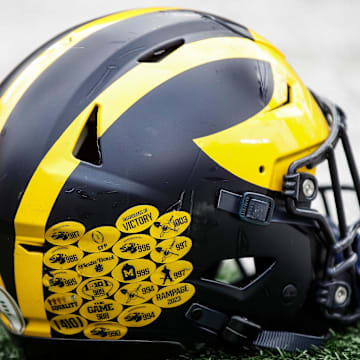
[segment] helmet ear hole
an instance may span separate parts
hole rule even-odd
[[[264,165],[260,165],[259,168],[259,173],[262,174],[265,172],[265,166]]]
[[[255,257],[245,257],[241,258],[224,259],[220,261],[202,277],[203,278],[242,288],[248,287],[259,278],[272,269],[272,268],[276,261],[272,258]]]

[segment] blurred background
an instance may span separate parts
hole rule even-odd
[[[285,54],[290,62],[307,86],[337,103],[345,110],[348,116],[348,125],[356,159],[360,165],[360,123],[357,117],[360,109],[360,24],[359,20],[360,8],[360,1],[354,0],[341,1],[335,0],[300,0],[296,1],[282,0],[254,0],[250,1],[238,0],[131,0],[101,0],[63,0],[59,1],[35,0],[13,0],[0,2],[0,36],[2,48],[0,59],[0,81],[20,62],[35,49],[54,36],[72,26],[106,14],[131,8],[155,6],[168,6],[192,8],[218,14],[238,22],[254,30],[269,40]],[[348,183],[349,179],[344,160],[340,157],[341,174],[344,182]],[[326,167],[321,167],[318,172],[320,179],[326,183]],[[347,201],[348,207],[352,210],[353,206]]]

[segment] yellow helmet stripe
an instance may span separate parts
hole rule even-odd
[[[153,12],[169,10],[174,8],[168,8],[163,7],[159,8],[151,8],[126,11],[106,16],[81,26],[66,35],[58,41],[53,44],[32,61],[15,79],[8,88],[0,99],[0,131],[2,130],[8,118],[18,102],[26,91],[43,72],[59,58],[81,41],[100,30],[117,22],[122,21],[137,16]]]

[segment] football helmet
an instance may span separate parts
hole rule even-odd
[[[261,36],[241,25],[220,17],[197,11],[167,8],[152,8],[127,11],[103,17],[70,29],[38,49],[9,75],[0,86],[0,219],[1,223],[0,308],[2,321],[14,336],[30,343],[65,344],[56,351],[64,351],[84,344],[95,349],[103,343],[116,349],[149,354],[159,349],[178,350],[191,343],[202,342],[236,348],[251,344],[290,350],[305,349],[322,343],[331,324],[352,322],[360,318],[357,256],[359,220],[350,223],[346,218],[342,193],[350,189],[360,200],[360,181],[346,131],[345,114],[338,106],[308,90],[286,61],[283,54]],[[341,185],[334,149],[343,146],[354,186]],[[315,172],[320,163],[328,163],[330,176],[327,185],[319,186]],[[325,212],[313,208],[318,197],[324,200]],[[329,203],[332,193],[335,201],[333,209]]]

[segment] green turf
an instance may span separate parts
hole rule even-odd
[[[285,359],[310,360],[355,360],[360,359],[360,323],[358,325],[347,329],[345,332],[337,334],[333,333],[333,337],[322,347],[314,351],[309,351],[290,353],[278,350],[267,350],[261,349],[244,352],[235,356],[221,351],[208,348],[196,351],[189,352],[173,360],[233,360],[280,360]],[[21,353],[11,341],[2,326],[0,326],[0,360],[23,360]]]

